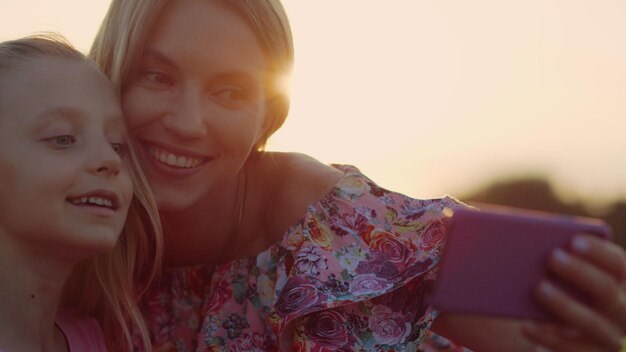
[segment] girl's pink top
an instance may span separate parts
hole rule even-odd
[[[60,310],[55,320],[55,324],[63,333],[67,343],[69,352],[106,352],[107,350],[103,332],[98,322],[94,318],[85,317],[74,311],[68,310]]]

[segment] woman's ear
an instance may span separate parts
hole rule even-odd
[[[262,116],[262,120],[260,124],[260,130],[256,137],[255,142],[255,146],[257,150],[264,147],[268,139],[271,134],[272,122],[274,118],[276,99],[275,97],[270,97],[264,101],[263,111]]]
[[[264,107],[263,121],[261,123],[261,132],[257,138],[256,143],[257,147],[264,147],[267,141],[271,136],[275,132],[281,127],[285,120],[289,109],[289,100],[288,96],[281,94],[276,94],[269,97],[265,100]]]

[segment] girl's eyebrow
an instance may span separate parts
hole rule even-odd
[[[35,121],[34,128],[39,128],[53,121],[57,120],[66,121],[72,124],[78,124],[83,123],[88,119],[84,112],[76,108],[65,106],[55,106],[41,111],[34,116]],[[113,114],[106,117],[105,124],[113,128],[118,128],[126,132],[126,127],[123,116],[119,114]]]
[[[118,130],[122,132],[124,133],[122,134],[127,134],[127,127],[123,116],[121,115],[110,115],[106,117],[105,124],[107,130],[112,129]]]
[[[33,118],[37,120],[36,123],[38,125],[44,124],[50,120],[59,118],[63,120],[67,120],[70,122],[78,122],[84,118],[84,114],[79,110],[75,108],[66,106],[54,106],[37,113]]]

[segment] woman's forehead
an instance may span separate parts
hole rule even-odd
[[[263,50],[254,32],[245,19],[233,8],[220,2],[202,0],[170,1],[164,8],[148,36],[145,54],[151,54],[158,53],[167,58],[178,58],[182,60],[193,61],[200,60],[205,66],[209,64],[231,66],[244,65],[253,70],[264,70],[266,66]]]

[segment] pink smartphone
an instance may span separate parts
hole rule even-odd
[[[603,221],[596,219],[568,216],[504,207],[485,207],[480,210],[464,208],[455,210],[449,224],[449,229],[436,283],[433,291],[429,297],[429,302],[440,311],[464,314],[491,315],[512,318],[525,318],[541,320],[551,320],[550,316],[539,307],[532,299],[532,291],[540,279],[547,276],[546,263],[551,252],[558,247],[567,248],[573,236],[583,232],[597,235],[608,240],[612,238],[611,228]],[[566,287],[570,292],[584,300],[582,296]]]

